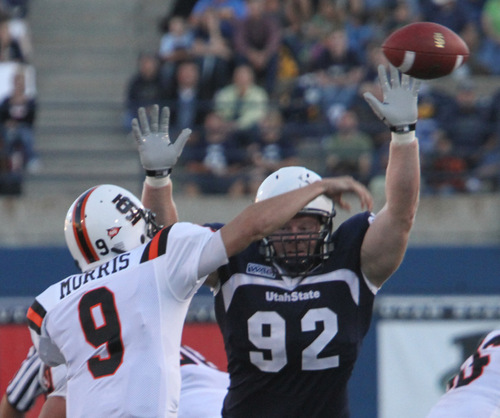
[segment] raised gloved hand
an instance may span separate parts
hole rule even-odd
[[[170,111],[168,107],[162,107],[161,116],[159,120],[159,106],[153,104],[150,115],[151,123],[148,122],[145,107],[138,108],[138,114],[139,122],[136,117],[132,121],[132,132],[138,145],[141,163],[146,172],[146,176],[157,178],[164,178],[169,175],[176,163],[191,133],[191,129],[184,129],[173,144],[170,140],[168,131],[169,127]]]
[[[378,70],[379,81],[383,91],[383,103],[378,100],[369,92],[364,93],[364,97],[374,112],[393,132],[402,133],[414,131],[418,115],[417,101],[418,103],[418,93],[421,81],[404,74],[400,75],[399,71],[391,64],[390,69],[391,80],[389,84],[386,70],[383,65],[379,65]]]

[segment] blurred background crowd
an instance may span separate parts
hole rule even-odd
[[[35,150],[35,141],[34,124],[36,116],[36,92],[35,69],[31,63],[32,53],[32,45],[28,22],[26,18],[28,14],[28,0],[0,0],[0,194],[20,194],[24,171],[35,173],[39,168],[40,161]]]
[[[417,133],[420,143],[422,163],[422,192],[428,194],[473,193],[500,191],[500,67],[500,2],[495,0],[180,0],[158,22],[158,41],[155,49],[141,51],[124,89],[123,129],[127,133],[139,106],[166,105],[171,109],[171,137],[175,138],[183,127],[193,128],[193,134],[181,158],[175,177],[181,191],[189,195],[206,194],[252,195],[262,180],[271,172],[285,165],[304,165],[323,175],[350,175],[377,191],[383,187],[390,133],[369,108],[362,95],[368,90],[381,98],[376,66],[387,63],[379,47],[390,32],[415,21],[432,21],[446,26],[462,36],[471,51],[469,61],[452,75],[454,89],[445,89],[440,81],[424,82],[420,94]],[[42,162],[37,158],[33,128],[36,108],[33,69],[30,63],[30,38],[26,20],[28,0],[2,0],[2,18],[0,24],[0,60],[12,69],[0,78],[0,140],[1,170],[0,193],[17,192],[16,181],[25,172],[36,173]],[[491,81],[486,90],[478,85],[478,78]]]

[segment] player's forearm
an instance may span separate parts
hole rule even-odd
[[[260,222],[258,223],[259,233],[263,238],[273,232],[291,219],[311,201],[325,192],[325,188],[322,181],[317,181],[305,187],[286,193],[279,195],[274,198],[264,200],[255,205],[252,209],[256,216],[260,217]]]
[[[410,225],[412,224],[415,216],[418,204],[420,185],[420,167],[418,142],[416,139],[408,143],[398,143],[393,139],[390,146],[390,152],[389,161],[386,174],[386,190],[387,208],[395,221],[399,220]],[[392,137],[401,137],[401,134],[392,133]]]
[[[252,242],[262,239],[281,227],[292,218],[305,206],[312,200],[325,192],[325,187],[323,181],[318,181],[305,187],[264,200],[249,206],[234,219],[221,229],[222,236],[228,257],[236,254],[244,249]]]
[[[58,396],[52,396],[48,397],[41,410],[40,414],[38,418],[66,418],[66,401],[64,397]]]
[[[19,411],[12,406],[8,401],[6,395],[4,395],[0,403],[0,418],[22,418],[26,415],[24,413]]]
[[[155,187],[149,184],[145,180],[143,187],[142,196],[141,200],[144,206],[156,214],[156,219],[157,223],[163,226],[168,226],[178,221],[178,213],[173,197],[173,188],[171,180],[165,186]]]

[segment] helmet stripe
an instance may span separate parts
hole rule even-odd
[[[91,194],[97,187],[97,185],[82,195],[75,204],[73,212],[73,231],[76,241],[81,253],[89,265],[99,260],[99,257],[95,251],[89,237],[85,222],[85,214],[86,204]]]

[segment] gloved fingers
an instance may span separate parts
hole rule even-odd
[[[142,141],[142,137],[141,132],[137,118],[134,118],[132,121],[131,125],[132,129],[132,133],[137,143],[140,144]]]
[[[403,90],[407,91],[411,91],[410,84],[410,78],[408,75],[404,74],[402,74],[401,79],[401,86]]]
[[[158,132],[159,112],[159,106],[155,104],[151,107],[150,116],[150,120],[151,132],[155,133]]]
[[[386,96],[386,95],[390,90],[390,86],[388,81],[386,69],[381,63],[378,67],[378,76],[380,85],[382,89],[383,93],[384,101]]]
[[[145,108],[141,106],[138,110],[138,115],[140,123],[142,129],[142,133],[146,136],[150,134],[149,122],[148,121]]]
[[[160,121],[160,132],[168,134],[169,127],[170,111],[169,107],[166,106],[162,108],[162,109]]]
[[[182,130],[175,142],[175,143],[171,145],[174,146],[176,151],[176,156],[180,156],[185,145],[191,134],[192,130],[187,128]]]
[[[418,93],[421,85],[421,81],[422,80],[413,78],[412,80],[413,82],[411,90],[414,97],[418,97]]]
[[[370,92],[364,92],[363,96],[375,114],[383,121],[385,120],[385,117],[382,111],[381,106],[383,106],[383,104]]]
[[[390,65],[390,69],[391,83],[392,89],[394,89],[399,88],[401,84],[400,81],[400,76],[399,72],[396,67],[395,67],[392,65]]]

